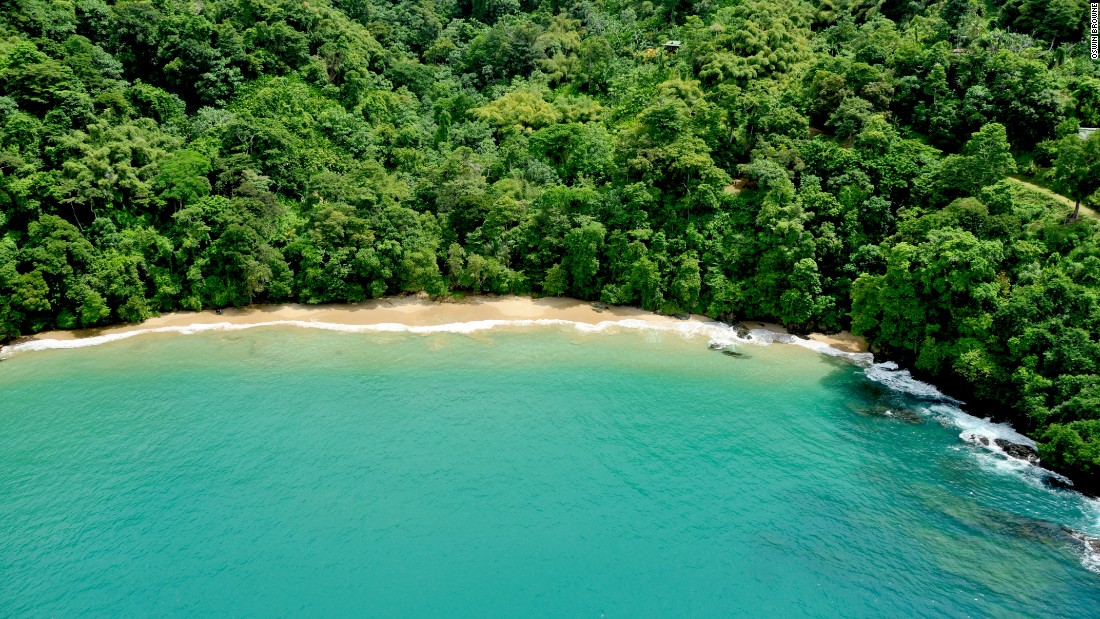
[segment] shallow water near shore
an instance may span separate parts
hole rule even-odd
[[[706,338],[656,330],[614,329],[592,334],[560,325],[459,333],[346,333],[281,326],[191,334],[150,334],[87,348],[19,353],[0,363],[0,616],[260,615],[495,616],[1009,616],[1092,617],[1100,612],[1100,577],[1062,527],[1100,535],[1100,509],[1091,499],[1042,486],[1037,472],[959,440],[959,423],[937,403],[901,395],[867,378],[865,368],[799,347],[738,345],[739,358],[708,350]]]

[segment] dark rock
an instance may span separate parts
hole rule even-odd
[[[990,444],[990,440],[988,437],[974,433],[970,433],[963,436],[963,440],[972,444],[979,444],[988,447]]]
[[[676,313],[671,316],[679,320],[686,320],[690,319],[691,315],[690,314],[685,312],[680,312],[682,313]]]
[[[597,312],[602,312],[609,309],[609,305],[599,302],[592,302],[591,307]]]
[[[736,322],[730,325],[734,330],[736,334],[739,338],[751,340],[752,338],[750,333],[750,329],[742,323]]]
[[[1060,489],[1074,489],[1074,484],[1069,479],[1057,474],[1051,474],[1043,477],[1043,483],[1050,487]]]
[[[711,350],[721,350],[726,347],[725,346],[725,345],[717,342],[713,342],[709,344],[708,348]]]
[[[1026,445],[1014,443],[1002,438],[997,438],[993,441],[1002,449],[1007,456],[1026,461],[1033,464],[1038,464],[1040,461],[1038,454],[1034,448]]]

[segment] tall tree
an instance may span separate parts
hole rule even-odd
[[[1075,200],[1074,210],[1070,218],[1074,220],[1078,218],[1081,201],[1100,189],[1100,132],[1093,132],[1086,141],[1075,135],[1067,136],[1060,142],[1054,168],[1056,184],[1068,195]]]

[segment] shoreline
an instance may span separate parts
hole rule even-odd
[[[495,321],[564,321],[592,325],[610,321],[631,320],[660,324],[713,324],[714,320],[698,314],[686,319],[670,317],[627,306],[611,306],[601,310],[589,302],[563,297],[536,298],[521,296],[472,296],[450,301],[432,301],[425,295],[389,297],[352,304],[305,305],[301,304],[261,305],[224,309],[220,315],[213,310],[169,312],[142,322],[87,329],[45,331],[15,339],[3,348],[15,348],[30,342],[49,340],[68,341],[133,333],[216,325],[249,326],[282,322],[302,322],[363,327],[383,325],[398,325],[415,329],[460,323]],[[831,335],[813,333],[806,338],[829,346],[845,353],[866,353],[868,349],[864,338],[845,332]],[[744,325],[751,329],[761,329],[780,334],[789,333],[781,325],[745,320]]]
[[[142,322],[89,329],[45,331],[16,339],[0,347],[0,360],[15,351],[81,347],[144,334],[173,332],[178,333],[283,325],[311,326],[336,330],[404,331],[421,333],[443,331],[470,332],[507,324],[519,326],[569,325],[599,330],[612,324],[636,328],[650,326],[686,334],[714,333],[715,327],[732,333],[734,328],[699,314],[677,319],[629,306],[604,306],[566,297],[474,296],[434,301],[423,294],[382,298],[355,304],[269,304],[224,309],[220,315],[213,310],[169,312]],[[960,440],[1004,456],[1007,460],[1042,477],[1056,474],[1037,464],[1008,455],[994,440],[1002,439],[1034,448],[1034,441],[1016,431],[1010,424],[972,415],[957,407],[964,404],[943,394],[935,386],[913,379],[909,372],[888,361],[876,364],[864,338],[844,331],[834,334],[811,333],[807,336],[791,335],[783,326],[773,323],[746,320],[741,322],[761,344],[784,343],[847,358],[866,369],[869,380],[917,398],[948,405],[950,422],[960,430]],[[988,440],[979,444],[980,436]]]

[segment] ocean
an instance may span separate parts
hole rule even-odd
[[[1043,471],[974,441],[974,435],[1025,441],[1010,429],[965,415],[960,405],[893,367],[807,343],[766,345],[765,333],[746,343],[716,327],[659,327],[630,321],[588,328],[552,321],[461,325],[424,329],[313,329],[292,325],[145,334],[73,349],[8,348],[0,365],[0,616],[732,617],[1100,617],[1100,567],[1072,534],[1100,535],[1100,503],[1044,484]]]

